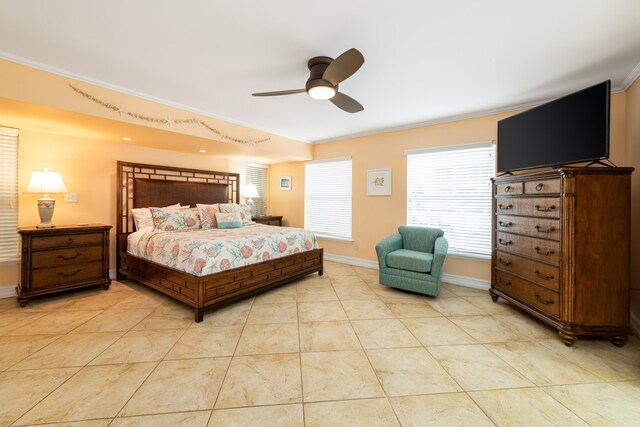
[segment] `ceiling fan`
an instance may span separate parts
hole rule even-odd
[[[253,93],[252,96],[274,96],[287,95],[307,92],[312,98],[322,100],[330,100],[334,105],[343,110],[350,113],[354,113],[364,110],[363,106],[358,102],[352,98],[338,91],[339,84],[354,74],[361,67],[364,62],[364,57],[357,49],[351,48],[334,59],[324,56],[313,57],[308,62],[308,67],[310,71],[310,76],[307,81],[304,89],[298,89],[268,92]]]

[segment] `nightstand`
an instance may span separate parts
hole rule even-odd
[[[54,293],[82,287],[101,285],[105,289],[109,288],[111,281],[108,274],[109,264],[109,239],[110,225],[93,224],[86,226],[58,226],[54,228],[20,228],[18,232],[22,237],[21,282],[17,288],[18,302],[23,308],[32,297]]]
[[[282,220],[283,216],[256,216],[252,218],[252,220],[258,223],[266,225],[278,226],[282,226]]]

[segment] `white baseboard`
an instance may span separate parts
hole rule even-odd
[[[12,285],[0,287],[0,299],[15,297],[17,295],[16,293],[16,289],[17,283],[16,285]]]
[[[116,269],[111,269],[108,274],[110,279],[115,280],[117,275],[116,273]]]
[[[483,290],[488,290],[490,287],[490,282],[483,280],[470,277],[448,274],[443,272],[442,281],[451,284]],[[324,255],[324,260],[333,261],[345,264],[366,268],[378,269],[378,262],[350,257],[326,253]]]
[[[630,326],[633,333],[636,337],[640,337],[640,318],[636,316],[632,311],[630,314]]]

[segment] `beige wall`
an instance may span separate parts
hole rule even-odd
[[[380,240],[396,231],[398,226],[406,223],[406,165],[405,150],[472,143],[497,139],[497,121],[516,112],[505,113],[386,133],[313,145],[313,160],[352,156],[353,166],[353,242],[348,243],[325,240],[320,241],[326,253],[372,261],[376,260],[374,247]],[[626,165],[626,98],[624,92],[612,95],[610,159],[618,165]],[[449,256],[446,261],[445,273],[462,276],[489,282],[490,278],[490,261]],[[392,167],[392,197],[366,197],[365,179],[367,169]],[[302,162],[272,165],[273,175],[299,175],[293,185],[303,186],[304,169]],[[301,212],[303,207],[294,208],[298,204],[303,204],[303,194],[285,194],[274,189],[271,195],[278,194],[278,203],[293,212]],[[299,225],[303,225],[303,212],[300,221]]]
[[[304,227],[304,162],[289,162],[271,165],[269,173],[269,189],[268,212],[271,215],[283,215],[283,225],[293,227]],[[280,190],[279,185],[279,180],[280,176],[291,176],[291,191]]]
[[[640,79],[637,79],[633,85],[626,91],[626,129],[627,151],[627,165],[635,167],[635,171],[632,175],[632,197],[631,252],[631,306],[632,320],[637,321],[636,326],[640,328],[640,263],[637,261],[640,260]]]

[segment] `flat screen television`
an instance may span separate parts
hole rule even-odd
[[[517,170],[550,166],[555,167],[575,163],[607,159],[609,155],[610,91],[610,80],[601,83],[563,97],[502,120],[498,121],[497,162],[498,172],[508,172]]]

